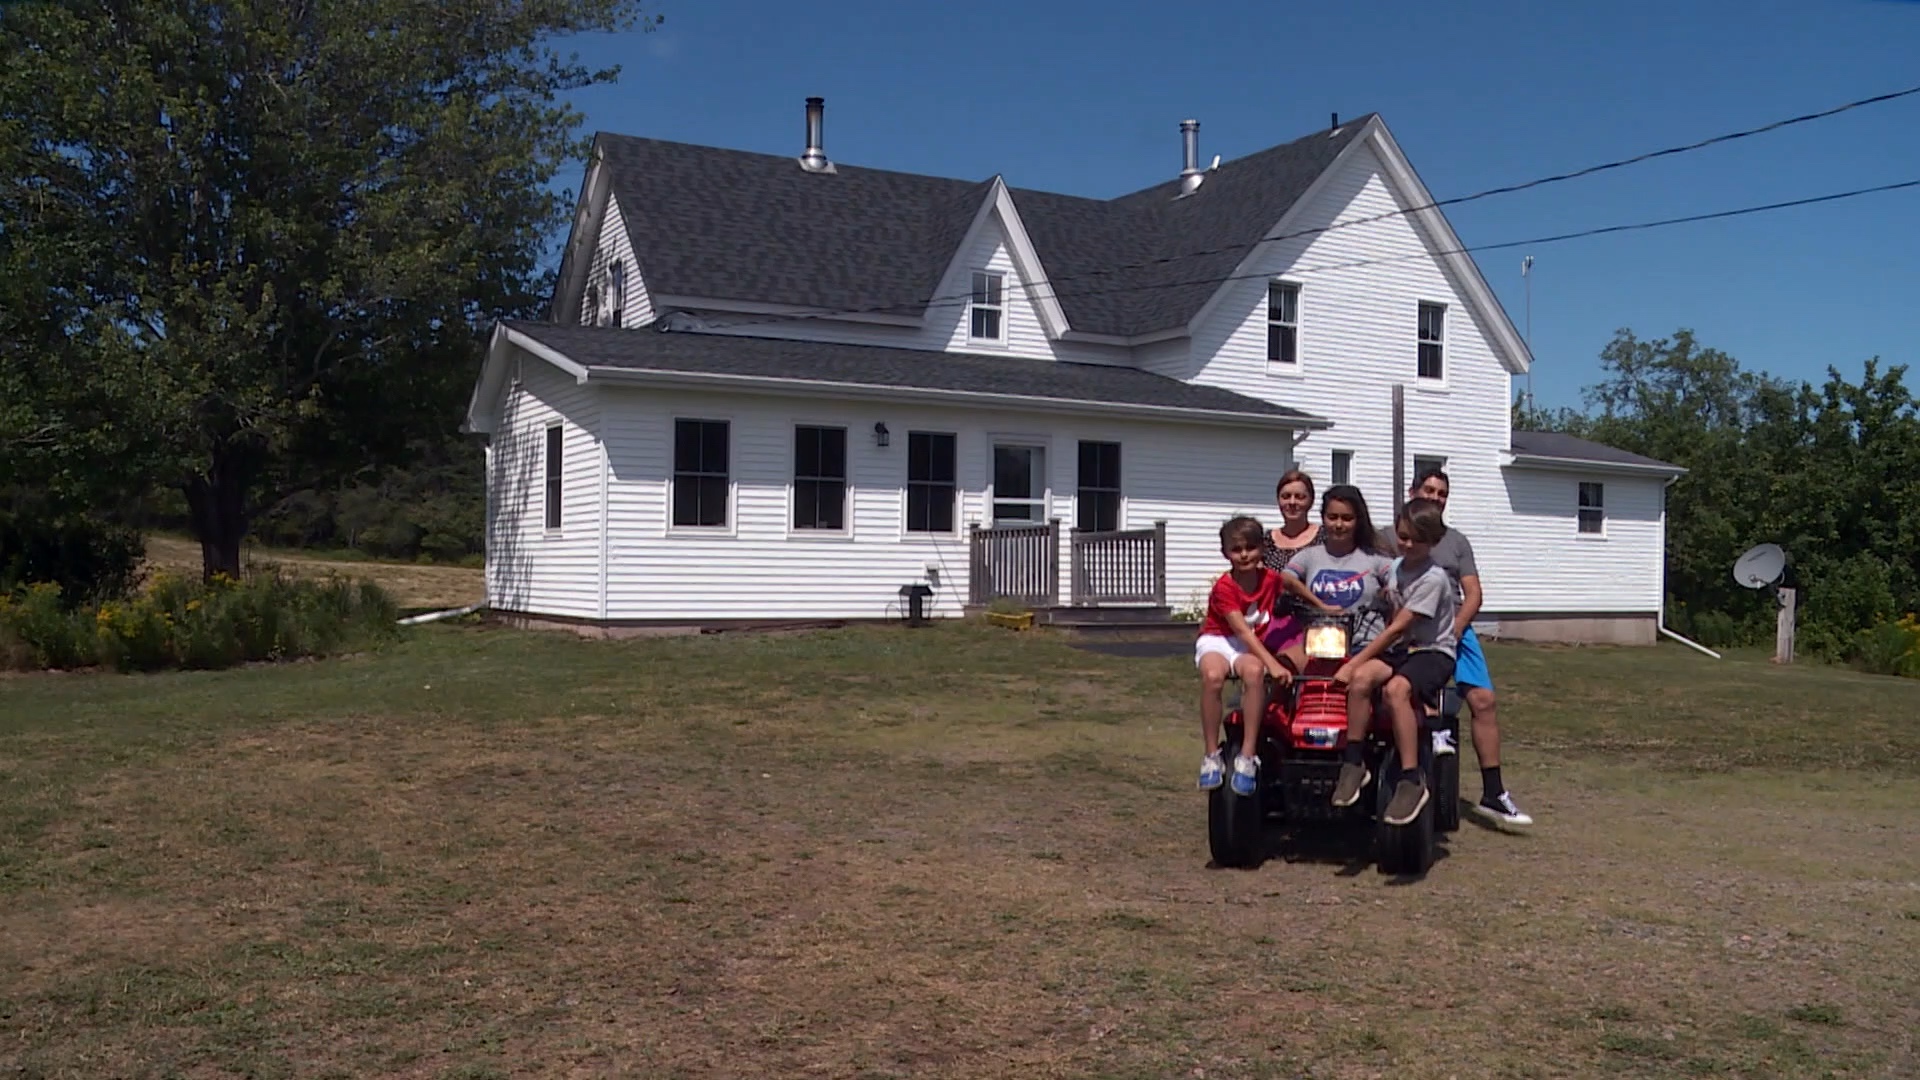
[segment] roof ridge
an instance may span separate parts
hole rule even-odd
[[[1220,168],[1250,163],[1259,159],[1295,149],[1315,138],[1333,139],[1357,125],[1363,125],[1378,116],[1378,112],[1369,112],[1340,124],[1336,127],[1315,131],[1286,142],[1260,148],[1231,159],[1222,159]],[[1112,203],[1126,203],[1132,201],[1145,201],[1142,197],[1176,191],[1182,182],[1180,177],[1176,176],[1146,187],[1105,200]]]

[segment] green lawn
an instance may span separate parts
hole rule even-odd
[[[1712,661],[1684,650],[1494,648],[1508,736],[1506,776],[1539,825],[1523,837],[1464,827],[1424,881],[1400,884],[1324,850],[1243,873],[1207,868],[1190,661],[1104,658],[1041,635],[946,626],[608,643],[493,629],[429,627],[382,655],[199,675],[0,677],[0,1076],[1292,1077],[1903,1076],[1920,1069],[1920,684],[1820,668]]]

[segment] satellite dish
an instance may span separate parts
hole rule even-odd
[[[1774,584],[1780,580],[1786,566],[1786,554],[1778,545],[1769,543],[1755,546],[1740,556],[1733,567],[1733,575],[1737,583],[1747,588],[1758,589]]]

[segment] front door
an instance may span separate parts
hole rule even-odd
[[[1041,446],[1002,442],[993,447],[993,467],[992,520],[994,525],[1043,524],[1047,519],[1047,490],[1046,449]]]

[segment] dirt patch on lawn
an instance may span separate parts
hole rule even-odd
[[[247,566],[259,569],[276,567],[293,576],[337,576],[372,581],[386,589],[403,608],[451,608],[479,602],[485,598],[484,572],[480,569],[455,566],[368,561],[326,560],[295,551],[272,549],[250,549],[246,554]],[[147,568],[195,576],[201,572],[202,556],[197,542],[177,537],[154,535],[147,538]]]

